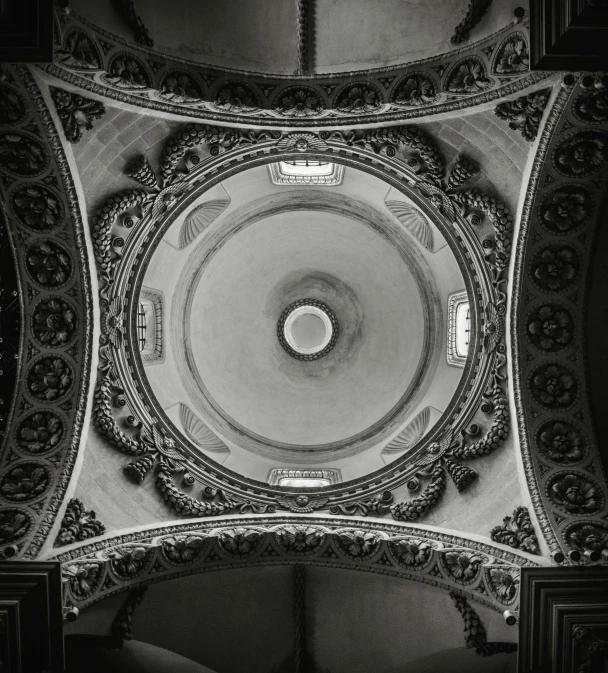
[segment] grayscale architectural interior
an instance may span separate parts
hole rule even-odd
[[[561,57],[539,48],[544,11],[568,3],[513,0],[172,0],[69,0],[52,8],[52,56],[6,58],[0,67],[0,375],[0,573],[57,573],[57,633],[64,652],[37,670],[140,673],[603,673],[608,651],[608,511],[606,390],[608,110],[608,76],[578,45]],[[593,20],[608,23],[606,2],[587,2]],[[0,622],[13,619],[10,599],[0,591]],[[6,635],[0,661],[17,656]]]

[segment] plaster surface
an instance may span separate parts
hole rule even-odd
[[[208,394],[234,421],[251,432],[274,441],[303,446],[335,442],[363,431],[390,411],[413,382],[422,353],[426,317],[416,281],[394,247],[364,225],[334,213],[300,210],[269,217],[234,235],[209,262],[194,291],[190,314],[190,341],[194,363]],[[276,323],[283,309],[293,301],[310,297],[325,302],[333,311],[341,327],[338,343],[324,358],[314,361],[297,361],[282,349],[276,336]]]

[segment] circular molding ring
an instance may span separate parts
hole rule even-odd
[[[335,345],[339,332],[339,326],[335,315],[327,305],[317,300],[311,299],[302,299],[292,303],[284,309],[277,324],[277,333],[279,341],[288,354],[297,359],[308,361],[319,359],[328,354]],[[305,348],[297,344],[292,332],[292,328],[296,320],[303,315],[314,315],[322,321],[325,328],[325,335],[320,345],[309,348]]]

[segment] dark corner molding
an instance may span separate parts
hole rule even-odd
[[[0,63],[35,62],[53,62],[53,18],[54,4],[53,0],[0,0]]]
[[[600,670],[593,667],[604,662],[597,661],[608,653],[608,566],[571,566],[565,567],[522,568],[520,589],[519,654],[518,673],[570,673]]]
[[[559,71],[600,71],[608,68],[608,3],[604,0],[530,0],[530,70]]]
[[[44,671],[48,673],[64,673],[64,667],[62,591],[61,566],[60,562],[0,562],[0,670],[10,672],[36,673]]]

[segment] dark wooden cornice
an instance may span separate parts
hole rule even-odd
[[[603,0],[530,0],[530,68],[534,70],[581,71],[598,71],[608,69],[608,51],[606,47],[608,36],[608,4]]]

